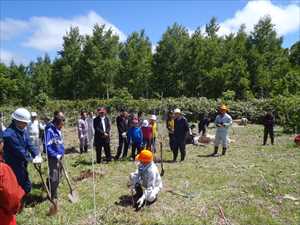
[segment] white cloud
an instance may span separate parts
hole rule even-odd
[[[2,49],[0,49],[0,62],[6,64],[6,65],[10,65],[11,61],[13,60],[15,64],[19,65],[20,64],[27,64],[28,62],[28,60],[24,57],[21,56],[21,55],[13,53],[13,52]]]
[[[1,41],[6,40],[8,40],[18,35],[23,32],[27,29],[29,28],[29,24],[25,21],[8,18],[5,19],[0,21],[0,39]]]
[[[257,23],[259,19],[267,15],[270,16],[277,32],[280,36],[290,33],[299,31],[300,23],[300,7],[295,4],[290,4],[286,6],[275,5],[269,0],[258,0],[254,1],[249,1],[245,7],[235,13],[234,17],[226,20],[220,24],[219,35],[224,35],[228,34],[232,32],[237,32],[241,24],[246,24],[246,32],[250,32]]]
[[[75,26],[79,27],[80,33],[84,35],[88,34],[92,34],[93,26],[96,24],[102,25],[105,24],[107,29],[111,28],[115,34],[119,35],[121,41],[125,41],[126,37],[127,36],[114,25],[107,21],[103,18],[93,11],[92,11],[87,14],[88,15],[75,17],[70,19],[53,17],[32,17],[27,21],[23,21],[10,19],[6,19],[3,21],[1,21],[1,25],[4,25],[5,29],[8,30],[9,26],[12,32],[9,33],[14,33],[14,31],[22,32],[26,29],[33,33],[25,41],[22,45],[28,47],[44,51],[59,50],[62,46],[63,40],[62,38],[70,28],[71,26],[75,27]],[[7,35],[6,40],[11,36]]]

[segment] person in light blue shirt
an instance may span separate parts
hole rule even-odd
[[[228,147],[228,132],[229,128],[232,124],[232,119],[230,115],[228,114],[227,113],[228,110],[226,106],[224,105],[222,105],[219,109],[219,116],[218,114],[215,120],[215,122],[216,128],[217,126],[214,144],[214,151],[212,154],[212,156],[216,156],[218,152],[218,149],[219,145],[222,145],[223,149],[222,150],[222,155],[225,155]]]

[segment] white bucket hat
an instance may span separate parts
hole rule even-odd
[[[178,108],[177,107],[174,111],[174,113],[178,113],[181,114],[181,110]]]
[[[148,120],[143,120],[142,125],[142,127],[148,127],[149,125],[149,124]]]
[[[37,113],[35,112],[31,112],[31,117],[37,117]]]
[[[151,115],[150,119],[156,121],[157,120],[157,116],[155,115]]]

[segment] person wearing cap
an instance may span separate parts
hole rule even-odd
[[[0,224],[5,225],[16,225],[16,214],[20,212],[23,206],[22,200],[25,195],[25,193],[21,186],[19,185],[16,177],[11,167],[4,162],[2,157],[3,153],[3,148],[4,144],[3,133],[4,132],[0,131],[0,217],[1,219]]]
[[[85,111],[82,111],[80,114],[80,118],[77,123],[77,127],[78,135],[80,146],[80,154],[84,153],[82,152],[87,152],[88,148],[88,130],[87,115]]]
[[[122,109],[121,109],[119,114],[116,119],[116,121],[118,132],[119,140],[119,144],[115,158],[115,160],[118,160],[120,158],[121,154],[123,159],[127,157],[128,149],[128,141],[127,137],[128,127],[128,114],[126,110]],[[122,153],[123,151],[123,155]]]
[[[156,152],[156,140],[158,136],[157,121],[156,123],[157,119],[157,116],[155,115],[151,115],[150,120],[150,125],[152,128],[152,135],[151,144],[151,148],[154,153]]]
[[[133,196],[135,205],[133,206],[138,210],[146,204],[151,204],[155,202],[157,198],[159,193],[163,187],[162,180],[157,167],[153,161],[153,153],[148,150],[143,150],[136,157],[136,161],[140,162],[139,163],[136,172],[130,174],[129,179],[129,185],[131,189],[135,196]]]
[[[168,131],[169,137],[169,145],[172,152],[173,152],[174,146],[174,115],[173,111],[169,111],[168,114],[166,122],[166,127]]]
[[[28,130],[32,143],[40,153],[40,145],[39,147],[40,142],[39,139],[40,137],[39,132],[40,134],[40,130],[44,129],[43,125],[39,123],[39,122],[37,118],[37,113],[35,112],[31,112],[31,120],[28,125]]]
[[[230,115],[228,114],[227,113],[228,110],[226,106],[225,105],[221,105],[221,106],[219,109],[219,113],[216,117],[215,122],[216,127],[216,132],[214,144],[214,152],[210,155],[215,156],[216,156],[218,152],[218,149],[219,145],[222,145],[223,149],[222,150],[222,155],[225,155],[228,147],[228,130],[229,128],[232,124],[232,119]]]
[[[143,147],[149,150],[151,150],[152,136],[152,128],[149,124],[148,120],[144,120],[142,124],[141,131],[142,129],[143,139]]]
[[[174,110],[175,117],[174,124],[174,142],[173,157],[173,161],[176,162],[178,154],[179,149],[180,150],[181,156],[181,161],[184,161],[186,154],[186,141],[185,141],[189,131],[189,126],[186,118],[182,115],[181,110],[177,108],[177,109]]]
[[[60,113],[55,115],[53,119],[47,126],[47,128],[45,131],[45,149],[47,156],[48,160],[49,174],[48,182],[50,187],[49,188],[52,200],[57,202],[57,191],[60,181],[62,173],[61,161],[62,161],[64,156],[65,150],[64,145],[63,136],[61,131],[65,123],[65,119],[63,113]]]
[[[274,130],[275,120],[273,114],[271,110],[269,110],[265,115],[263,119],[264,131],[263,145],[266,145],[268,136],[269,134],[271,141],[272,146],[274,143]]]
[[[18,108],[12,115],[12,122],[9,126],[5,131],[3,136],[4,140],[4,159],[7,164],[11,167],[15,174],[19,184],[27,195],[31,190],[31,184],[27,168],[28,164],[32,159],[36,159],[38,155],[38,151],[35,146],[31,142],[28,132],[26,128],[30,120],[31,116],[29,111],[24,108]]]
[[[106,109],[102,107],[101,107],[97,109],[98,115],[94,120],[94,128],[95,132],[94,139],[96,149],[96,153],[97,163],[101,163],[101,158],[102,148],[104,148],[105,155],[106,157],[106,161],[109,162],[112,160],[110,146],[110,136],[111,126],[109,118],[106,115]]]
[[[143,136],[141,128],[139,126],[139,122],[137,119],[133,119],[132,121],[132,125],[133,125],[128,131],[128,144],[131,145],[132,149],[131,156],[132,160],[134,160],[136,155],[136,151],[138,153],[140,153],[143,143]]]

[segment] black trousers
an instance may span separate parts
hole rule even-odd
[[[112,156],[111,158],[110,142],[108,141],[101,141],[103,142],[96,143],[96,157],[97,163],[101,163],[102,148],[103,149],[104,149],[105,156],[107,161],[111,161]]]
[[[142,147],[140,144],[132,143],[132,152],[131,157],[134,161],[136,156],[136,151],[138,155],[139,154],[141,150],[141,146]]]
[[[117,153],[115,157],[116,159],[120,159],[119,158],[121,155],[122,154],[122,158],[123,158],[127,157],[128,149],[128,142],[127,138],[122,137],[121,133],[120,135],[119,133],[119,145],[117,151]],[[123,154],[121,153],[123,152]]]
[[[173,157],[173,161],[176,161],[177,160],[178,152],[180,149],[181,156],[181,160],[182,162],[185,158],[186,154],[186,148],[185,150],[186,144],[184,139],[182,140],[176,140],[175,138],[174,142]]]
[[[171,150],[172,152],[174,148],[174,134],[170,133],[169,133],[169,146]]]
[[[274,143],[274,128],[272,127],[265,127],[264,130],[264,137],[263,144],[265,145],[267,141],[268,135],[270,136],[272,146]]]

